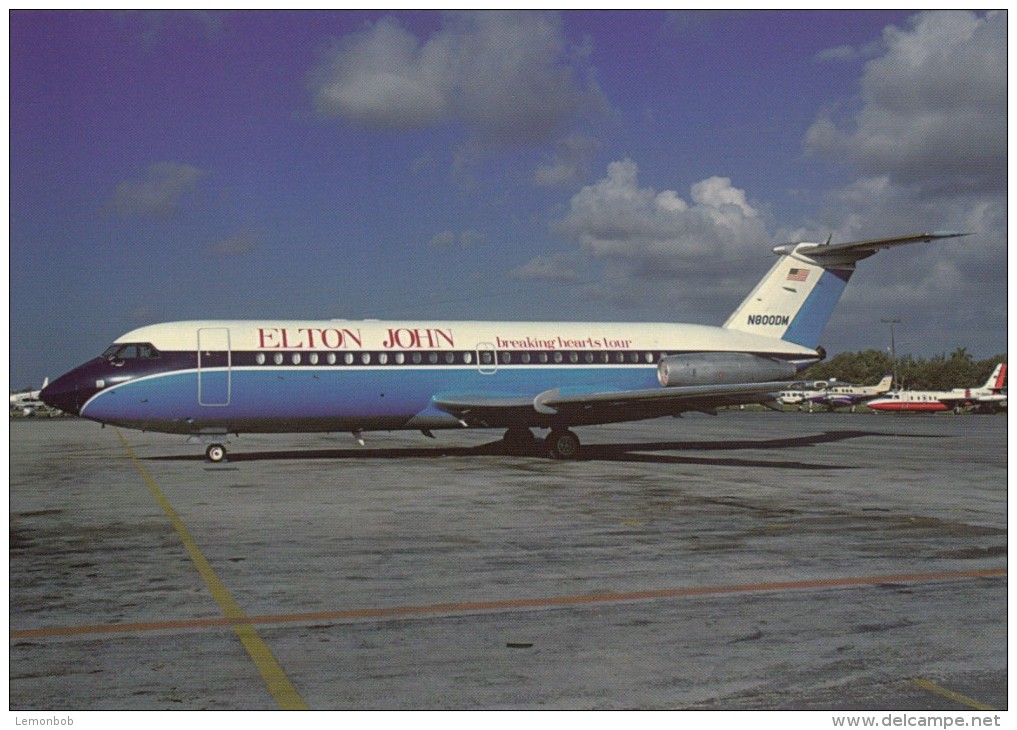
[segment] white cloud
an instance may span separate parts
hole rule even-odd
[[[538,167],[534,177],[535,184],[544,187],[575,184],[584,180],[587,176],[590,163],[600,144],[596,139],[585,135],[573,134],[559,142],[551,159],[545,164]]]
[[[526,12],[469,12],[446,14],[444,26],[423,42],[392,18],[384,18],[362,32],[343,37],[312,75],[312,91],[319,112],[371,128],[410,129],[445,123],[464,123],[485,139],[503,143],[546,140],[571,123],[580,112],[603,104],[599,90],[578,80],[583,70],[571,59],[558,15]]]
[[[192,165],[170,162],[153,163],[147,170],[144,178],[135,180],[125,180],[119,183],[110,199],[105,206],[108,211],[123,217],[138,216],[165,217],[175,214],[179,211],[184,198],[195,190],[199,180],[205,175],[205,171]]]
[[[434,123],[446,115],[451,84],[437,46],[425,53],[419,46],[416,37],[398,25],[394,19],[384,18],[367,31],[347,37],[334,49],[326,66],[316,72],[314,82],[315,100],[319,110],[327,115],[340,116],[360,125],[387,128],[408,128]]]
[[[657,191],[650,187],[639,187],[637,163],[627,159],[611,163],[605,178],[581,190],[572,198],[567,216],[556,225],[559,231],[578,242],[583,252],[597,259],[610,259],[636,277],[665,276],[682,278],[691,266],[712,266],[721,258],[762,251],[772,242],[759,211],[749,203],[744,192],[732,186],[729,178],[713,177],[692,185],[691,205],[671,190]]]
[[[430,241],[430,245],[435,248],[444,249],[450,248],[455,244],[456,236],[453,231],[442,231],[433,236]]]
[[[577,282],[580,278],[579,274],[564,255],[537,256],[526,264],[511,271],[510,276],[514,278],[537,280],[547,282]]]
[[[475,230],[469,229],[457,234],[456,232],[449,230],[443,231],[436,234],[430,239],[430,246],[434,248],[443,249],[449,249],[453,247],[458,243],[459,247],[464,250],[471,248],[484,242],[485,236],[481,233]]]
[[[1006,41],[1006,13],[996,12],[980,16],[967,11],[934,11],[915,15],[907,29],[890,26],[883,33],[884,54],[867,63],[861,83],[861,109],[851,118],[839,121],[827,115],[818,118],[806,134],[805,147],[816,156],[851,163],[862,175],[887,175],[894,184],[914,185],[930,195],[949,191],[1004,190],[1006,185],[1007,138]]]

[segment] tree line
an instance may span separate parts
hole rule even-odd
[[[895,365],[889,353],[874,349],[857,352],[842,353],[810,367],[801,374],[802,379],[815,380],[828,380],[832,378],[857,385],[873,385],[886,373],[896,373],[895,386],[913,390],[948,390],[954,388],[974,387],[983,385],[998,363],[1008,361],[1005,353],[982,360],[977,360],[964,348],[959,348],[949,355],[941,354],[927,359],[917,358],[910,355],[898,356]]]

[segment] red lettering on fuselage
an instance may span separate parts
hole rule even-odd
[[[359,329],[355,330],[344,328],[258,328],[259,349],[329,349],[336,350],[362,347],[362,334]]]
[[[267,349],[278,348],[279,346],[276,341],[276,337],[278,330],[275,328],[259,328],[259,349]]]
[[[454,338],[450,330],[445,330],[434,328],[389,328],[382,347],[386,349],[413,349],[417,348],[438,349],[446,346],[454,347]]]

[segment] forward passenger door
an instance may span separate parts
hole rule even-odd
[[[202,406],[226,406],[230,404],[231,390],[231,365],[230,334],[228,328],[199,328],[197,333],[198,403]]]

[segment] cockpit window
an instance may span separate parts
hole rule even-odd
[[[148,359],[154,359],[160,357],[160,353],[154,346],[149,343],[115,343],[108,348],[102,355],[102,357],[109,360]]]

